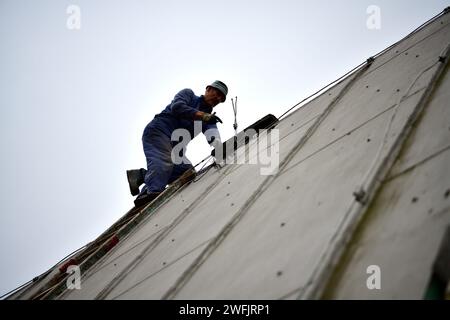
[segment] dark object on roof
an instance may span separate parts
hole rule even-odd
[[[258,135],[261,130],[269,130],[273,128],[279,121],[273,114],[269,114],[259,120],[246,128],[235,136],[229,139],[222,144],[223,155],[223,159],[230,155],[241,146],[247,144],[253,136]],[[216,148],[212,150],[211,155],[214,156],[216,155]]]

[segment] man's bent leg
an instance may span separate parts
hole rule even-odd
[[[148,135],[143,136],[143,147],[147,162],[147,171],[144,179],[145,185],[137,197],[134,202],[136,207],[144,205],[155,199],[165,188],[172,173],[173,168],[173,164],[171,160],[171,155],[172,147],[169,138],[163,134],[157,131],[150,131]]]
[[[173,170],[171,176],[169,180],[169,183],[171,183],[178,179],[181,176],[187,171],[191,169],[194,174],[195,172],[194,168],[193,166],[189,160],[185,157],[183,158],[183,162],[182,164],[174,165]],[[186,182],[193,179],[195,176],[195,174],[188,176]]]
[[[171,158],[171,154],[172,148],[170,138],[159,132],[154,130],[149,132],[149,134],[143,137],[143,147],[147,162],[147,171],[144,178],[145,186],[141,192],[145,191],[148,193],[162,192],[165,188],[171,176],[173,168],[173,164]]]

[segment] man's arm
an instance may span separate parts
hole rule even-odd
[[[190,89],[184,89],[177,93],[172,101],[171,106],[171,111],[174,116],[181,118],[190,120],[194,119],[195,115],[197,111],[196,109],[191,107],[190,105],[195,97],[194,92]]]
[[[171,106],[171,111],[173,115],[179,118],[191,120],[200,120],[209,124],[214,124],[222,121],[215,113],[211,114],[205,112],[199,111],[192,107],[190,105],[196,97],[194,93],[191,89],[184,89],[178,92],[172,101]]]

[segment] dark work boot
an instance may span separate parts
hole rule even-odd
[[[149,193],[143,192],[134,200],[135,206],[135,207],[139,207],[149,203],[150,202],[154,200],[157,196],[161,194],[161,192],[151,192]]]
[[[127,177],[131,194],[134,196],[140,193],[139,188],[144,182],[146,171],[144,168],[140,168],[142,169],[127,170]]]

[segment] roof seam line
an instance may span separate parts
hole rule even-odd
[[[324,150],[330,146],[341,140],[349,134],[360,129],[369,123],[385,113],[392,109],[397,105],[395,104],[394,104],[371,118],[365,121],[361,124],[355,127],[346,133],[344,134],[320,148],[314,152],[308,155],[304,158],[295,163],[291,166],[285,169],[282,173],[283,174],[292,169],[303,162]]]
[[[349,134],[360,129],[383,114],[390,110],[394,108],[398,104],[395,104],[382,111],[376,115],[357,126],[352,129],[348,132],[332,141],[321,148],[320,148],[314,152],[308,155],[304,158],[295,163],[290,167],[284,170],[282,174],[283,174],[292,169],[301,163],[332,145],[340,140]],[[411,94],[412,95],[405,96],[404,101],[415,95],[425,89],[427,88],[425,87],[424,87],[420,89]]]
[[[96,264],[107,255],[112,248],[122,239],[126,238],[132,230],[154,213],[159,208],[180,189],[186,187],[181,176],[179,179],[172,184],[169,188],[164,191],[165,196],[161,196],[143,208],[133,208],[114,225],[111,227],[98,238],[103,239],[107,239],[97,245],[98,239],[93,241],[94,247],[89,250],[87,258],[84,250],[77,262],[81,272],[81,276],[89,270],[92,266]],[[69,275],[61,273],[47,283],[44,291],[41,287],[41,291],[35,294],[31,299],[56,299],[64,295],[67,290],[66,281]],[[51,286],[50,282],[53,283],[56,281],[56,285]]]
[[[450,54],[450,45],[447,45],[442,56],[447,58],[439,64],[428,84],[427,88],[411,113],[399,134],[378,166],[374,174],[371,176],[366,184],[364,201],[353,201],[330,239],[328,247],[324,252],[309,279],[307,287],[302,291],[298,297],[300,299],[304,298],[309,299],[320,297],[326,287],[330,277],[330,270],[336,268],[346,249],[348,244],[361,220],[363,216],[367,213],[371,203],[375,200],[378,193],[381,189],[382,182],[389,173],[395,161],[398,157],[412,131],[413,126],[417,123],[423,111],[427,106],[439,80],[446,71]]]
[[[450,149],[450,144],[430,155],[418,161],[394,175],[390,176],[384,180],[383,179],[383,183],[387,183],[397,178],[418,167],[439,156],[444,153]]]
[[[442,27],[438,29],[434,32],[430,34],[422,39],[418,41],[392,57],[381,64],[375,67],[368,72],[364,77],[368,76],[369,75],[373,72],[377,70],[379,68],[390,62],[396,58],[400,56],[405,52],[413,48],[417,45],[421,43],[431,37],[435,35],[443,29],[449,26],[450,24],[450,23],[448,23]]]
[[[82,279],[86,280],[90,277],[94,275],[98,272],[102,270],[106,267],[110,265],[124,255],[128,253],[135,248],[144,243],[153,237],[155,237],[164,230],[167,226],[163,228],[152,234],[140,241],[135,243],[128,249],[107,263],[97,268],[98,269],[93,268],[87,271],[82,277]],[[107,255],[106,255],[102,258],[106,259]]]
[[[148,275],[141,280],[137,281],[137,282],[115,296],[110,299],[114,300],[119,297],[128,292],[142,283],[146,281],[166,269],[170,266],[192,253],[205,244],[211,241],[213,239],[211,238],[204,241],[196,246],[190,250],[189,250],[175,259],[168,263],[163,267],[152,273]]]
[[[301,129],[309,123],[314,120],[318,118],[321,115],[317,115],[315,116],[300,126],[289,132],[284,136],[279,139],[279,143],[290,135],[296,132]],[[241,146],[241,148],[247,148],[249,149],[254,146],[257,142],[258,141],[257,138],[251,140],[251,143]],[[259,150],[259,153],[266,150],[274,144],[271,144],[271,145],[263,149]],[[239,167],[236,167],[227,174],[229,174],[235,171]],[[247,162],[251,163],[251,160],[255,159],[255,157],[253,157],[247,160],[249,161]]]
[[[193,201],[189,207],[183,210],[181,214],[177,216],[173,222],[153,241],[142,250],[140,255],[139,255],[124,268],[121,273],[109,282],[101,292],[97,295],[95,299],[104,299],[126,276],[127,272],[133,269],[143,260],[146,255],[152,251],[158,244],[162,242],[165,237],[194,209],[203,199],[206,195],[210,193],[225,177],[227,171],[232,167],[228,167],[217,179],[206,188],[204,192]]]

